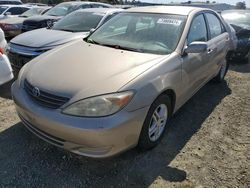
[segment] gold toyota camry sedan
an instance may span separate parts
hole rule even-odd
[[[221,82],[224,78],[228,68],[226,56],[231,49],[230,32],[227,25],[221,17],[212,10],[192,7],[155,6],[151,7],[132,8],[116,15],[86,38],[63,45],[45,53],[32,60],[21,69],[18,78],[12,86],[12,93],[20,119],[29,130],[42,139],[54,145],[81,155],[97,158],[102,158],[112,156],[136,146],[142,149],[149,149],[157,145],[163,136],[171,116],[204,85],[211,79]]]

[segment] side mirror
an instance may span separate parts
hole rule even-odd
[[[187,46],[184,50],[184,52],[188,54],[189,53],[201,53],[206,51],[208,47],[206,43],[204,42],[193,42]]]
[[[89,33],[91,34],[97,29],[93,28],[89,30],[91,31]]]
[[[11,12],[7,12],[3,15],[8,16],[12,15],[11,14]]]

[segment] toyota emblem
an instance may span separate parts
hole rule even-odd
[[[35,87],[32,89],[32,92],[33,96],[37,98],[38,97],[40,96],[40,92],[39,88]]]

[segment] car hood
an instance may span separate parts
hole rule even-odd
[[[10,24],[22,24],[23,22],[26,18],[22,17],[11,17],[13,18],[8,18],[3,20],[2,22],[1,20],[1,23]]]
[[[55,16],[43,15],[39,15],[37,16],[33,16],[29,18],[28,18],[24,21],[37,21],[38,22],[46,20],[57,20],[63,17]]]
[[[160,55],[141,53],[121,50],[87,43],[81,40],[79,40],[54,49],[34,59],[29,63],[27,65],[23,71],[25,72],[22,77],[34,86],[42,90],[55,94],[70,97],[74,101],[88,97],[101,94],[115,92],[119,91],[119,89],[130,81],[161,61],[161,59],[166,58],[166,56]]]
[[[83,38],[88,35],[88,32],[75,32],[75,33],[57,30],[42,28],[43,29],[39,29],[28,32],[26,32],[18,36],[11,40],[12,41],[10,42],[15,44],[29,47],[40,48],[60,45],[71,41],[79,38]]]

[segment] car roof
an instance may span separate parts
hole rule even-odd
[[[89,8],[85,9],[81,9],[76,12],[90,12],[101,13],[105,14],[109,13],[118,12],[124,11],[123,9],[115,8]]]
[[[43,9],[45,10],[53,7],[50,6],[31,6],[30,9]]]
[[[1,5],[0,3],[0,7],[9,7],[7,8],[14,7],[21,7],[30,8],[30,6],[24,5],[23,4],[21,5],[5,4],[3,4]]]
[[[102,5],[111,6],[110,4],[101,3],[97,2],[83,1],[70,1],[66,2],[59,3],[61,4],[70,4],[74,5],[89,4],[98,4]]]
[[[131,8],[125,11],[129,12],[133,12],[148,13],[164,13],[169,14],[184,15],[188,15],[193,11],[198,11],[207,10],[211,10],[209,9],[196,7],[188,6],[147,6],[143,7],[139,7]]]

